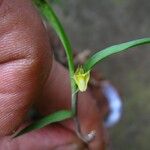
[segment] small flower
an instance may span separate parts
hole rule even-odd
[[[86,91],[89,79],[90,79],[90,71],[86,72],[84,72],[84,70],[82,66],[81,66],[79,67],[78,67],[74,75],[74,77],[73,77],[80,91],[82,92]]]

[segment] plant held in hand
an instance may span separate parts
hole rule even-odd
[[[102,61],[106,58],[114,54],[122,52],[130,48],[150,43],[150,38],[145,38],[139,39],[124,43],[112,46],[104,49],[96,53],[87,60],[82,66],[80,64],[76,71],[75,70],[73,60],[72,48],[69,40],[60,22],[55,13],[51,7],[46,0],[33,0],[33,3],[36,5],[40,12],[51,25],[56,32],[60,39],[64,47],[66,53],[68,64],[70,77],[71,85],[71,90],[72,94],[71,101],[72,106],[71,110],[61,110],[52,114],[49,115],[33,123],[25,128],[15,135],[15,137],[19,136],[30,131],[41,128],[49,124],[65,120],[71,118],[75,119],[74,120],[77,135],[84,141],[87,142],[91,141],[94,137],[96,133],[95,134],[92,130],[90,134],[84,135],[83,135],[81,131],[77,113],[77,96],[78,92],[82,92],[86,91],[90,77],[90,72],[94,66]]]

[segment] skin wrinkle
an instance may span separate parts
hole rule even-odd
[[[25,97],[26,95],[26,93],[22,93],[24,94],[20,95],[20,99],[19,100],[15,98],[19,97],[18,96],[18,94],[12,94],[14,95],[10,94],[9,93],[9,97],[8,94],[5,94],[5,98],[3,95],[1,99],[0,97],[0,101],[4,101],[2,105],[1,106],[0,115],[3,116],[2,114],[4,113],[7,114],[11,112],[16,111],[17,113],[18,109],[19,108],[15,107],[17,102],[18,106],[18,107],[24,109],[24,106],[26,108],[28,104],[22,102],[22,101],[21,97]],[[12,102],[8,101],[11,97],[12,101],[10,101]],[[1,97],[1,93],[0,95]]]
[[[3,51],[0,52],[1,56],[2,54],[4,58],[2,59],[6,58],[4,59],[11,59],[9,58],[14,57],[16,60],[19,57],[26,58],[29,53],[32,49],[32,48],[31,44],[27,46],[25,46],[28,42],[27,38],[24,36],[28,36],[27,37],[29,36],[23,33],[22,32],[22,30],[21,28],[19,32],[19,30],[14,30],[9,33],[4,35],[3,38],[0,39],[1,45],[0,47]],[[23,49],[26,48],[25,52],[22,52],[21,49]],[[21,40],[23,41],[18,41],[22,38],[23,35],[24,39]],[[8,51],[8,49],[10,49],[13,51]],[[22,36],[20,34],[22,33]]]
[[[21,58],[13,59],[15,58],[10,58],[8,62],[7,60],[5,61],[1,61],[0,63],[0,67],[1,69],[7,66],[11,63],[12,65],[11,66],[18,64],[17,65],[19,66],[27,64],[30,64],[31,65],[33,61],[25,58]]]
[[[33,102],[40,93],[42,87],[48,76],[51,64],[51,55],[50,46],[48,43],[48,37],[44,28],[36,13],[32,7],[31,3],[27,3],[27,0],[16,0],[8,1],[10,0],[5,0],[1,6],[0,12],[0,24],[2,21],[2,26],[0,30],[0,83],[0,110],[0,135],[8,134],[9,133],[18,127],[23,120],[29,107],[33,104]],[[47,49],[43,53],[42,49]],[[32,19],[33,23],[30,23]],[[4,32],[8,30],[10,32]],[[14,98],[14,93],[16,94]],[[49,64],[46,63],[49,62]]]
[[[37,49],[36,45],[33,45],[32,47],[32,42],[35,41],[35,43],[39,40],[37,36],[36,40],[34,40],[35,37],[31,35],[30,37],[28,36],[30,35],[26,34],[32,32],[28,29],[21,29],[14,30],[4,36],[3,35],[3,39],[0,39],[1,44],[0,47],[1,48],[4,50],[0,52],[1,55],[3,55],[3,60],[4,58],[11,59],[9,58],[14,57],[14,59],[17,59],[19,57],[33,59],[33,55],[36,58],[42,57],[39,55],[44,55],[40,53],[35,51],[35,49]],[[8,53],[8,48],[12,49],[12,51],[9,51]],[[22,49],[24,49],[26,50],[22,52]],[[25,38],[22,39],[22,36],[23,37]],[[20,41],[19,41],[21,38],[22,40]],[[30,40],[33,39],[32,41]],[[13,38],[13,42],[12,40]],[[15,46],[14,44],[15,42]],[[42,44],[41,45],[42,47]]]
[[[0,91],[4,93],[11,92],[11,93],[18,92],[22,92],[20,91],[28,89],[31,86],[32,82],[24,82],[27,81],[32,74],[32,72],[27,71],[30,69],[27,65],[27,67],[23,65],[19,65],[18,67],[17,63],[13,64],[14,65],[10,64],[7,63],[2,69],[1,67],[1,71],[0,78],[4,80],[0,80]],[[24,83],[22,86],[22,82]],[[20,76],[17,75],[20,74]],[[34,80],[32,79],[31,79],[29,80]],[[13,84],[16,83],[15,85]],[[27,74],[24,74],[25,73]],[[12,82],[9,82],[10,81]]]
[[[2,134],[8,134],[9,131],[9,134],[13,134],[15,130],[16,132],[17,128],[20,128],[18,127],[20,126],[15,124],[15,127],[14,124],[15,122],[19,122],[17,123],[19,124],[24,120],[25,116],[24,112],[23,114],[24,109],[20,112],[19,110],[21,117],[22,115],[22,119],[19,119],[19,117],[16,117],[16,116],[18,112],[17,113],[13,112],[10,114],[10,113],[6,115],[7,116],[0,121],[3,121],[1,125],[2,126],[0,127],[5,129],[2,131],[0,131],[0,134],[4,135]],[[13,131],[12,129],[13,127]]]

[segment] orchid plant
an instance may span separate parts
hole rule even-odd
[[[78,101],[77,96],[78,92],[83,92],[87,90],[89,79],[90,81],[90,72],[96,64],[101,62],[106,58],[114,54],[122,52],[130,48],[150,43],[150,38],[144,38],[135,40],[120,44],[109,47],[99,51],[89,58],[88,58],[84,64],[80,65],[79,66],[75,71],[75,69],[73,61],[73,53],[71,45],[69,40],[64,30],[62,25],[59,20],[51,6],[46,0],[33,0],[33,3],[38,9],[41,14],[53,28],[57,34],[61,41],[66,53],[68,63],[69,73],[71,84],[71,90],[72,94],[71,101],[71,110],[61,110],[47,116],[41,119],[34,122],[20,131],[14,136],[16,137],[31,131],[37,129],[41,128],[49,124],[59,122],[70,118],[74,119],[75,129],[77,134],[83,141],[88,142],[94,137],[94,135],[92,131],[91,134],[93,136],[83,136],[83,135],[80,128],[80,123],[78,119],[78,115],[77,111],[78,111],[77,107]]]

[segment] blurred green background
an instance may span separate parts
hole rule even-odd
[[[85,49],[89,49],[93,51],[93,52],[115,44],[128,41],[139,38],[146,37],[150,37],[150,0],[54,0],[56,3],[53,5],[65,28],[70,38],[74,48],[80,51]],[[98,66],[99,70],[110,80],[114,83],[113,84],[120,90],[124,105],[124,110],[123,117],[119,124],[109,130],[110,138],[110,148],[107,149],[116,150],[150,150],[150,141],[149,143],[150,135],[150,68],[150,45],[135,48],[125,53],[124,53],[110,57]]]

